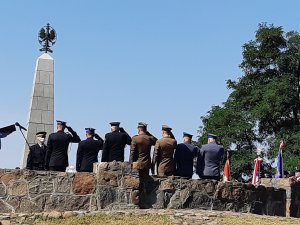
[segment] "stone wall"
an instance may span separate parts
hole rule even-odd
[[[112,162],[114,163],[101,163],[94,166],[94,173],[75,173],[77,174],[45,171],[15,170],[0,170],[0,213],[8,213],[12,212],[21,213],[43,212],[55,210],[58,211],[74,211],[78,210],[87,211],[96,211],[102,209],[117,209],[115,210],[134,208],[154,208],[158,209],[169,208],[184,208],[218,210],[255,213],[259,214],[285,216],[286,212],[285,206],[286,202],[286,190],[261,186],[255,187],[251,184],[247,184],[226,182],[226,183],[209,180],[191,180],[173,176],[164,178],[152,177],[140,178],[137,171],[131,170],[129,163]]]

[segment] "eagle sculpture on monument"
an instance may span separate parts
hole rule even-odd
[[[50,52],[52,53],[53,51],[49,48],[51,47],[55,44],[57,37],[55,30],[51,27],[49,23],[44,27],[40,29],[38,37],[39,42],[42,46],[43,48],[40,49],[40,51],[44,51],[45,53]]]

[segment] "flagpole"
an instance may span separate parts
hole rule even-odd
[[[21,129],[21,127],[19,127],[19,129],[21,133],[29,148],[30,148],[30,146],[24,134]]]

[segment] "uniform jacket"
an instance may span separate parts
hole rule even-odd
[[[197,173],[200,177],[205,176],[210,176],[219,177],[220,175],[220,161],[222,158],[224,154],[224,149],[222,145],[219,145],[213,142],[209,143],[202,146],[199,152],[197,160]]]
[[[154,166],[156,163],[158,167],[157,169],[159,177],[160,176],[165,176],[166,171],[167,172],[173,172],[174,170],[174,162],[173,155],[174,157],[174,152],[177,146],[177,142],[175,139],[168,137],[162,137],[164,138],[158,140],[155,145],[153,161]]]
[[[129,145],[131,144],[131,137],[125,132],[110,132],[112,133],[107,133],[105,136],[105,140],[103,148],[102,158],[101,160],[102,162],[106,162],[119,161],[124,162],[124,149],[126,144]]]
[[[26,168],[28,169],[35,170],[44,170],[45,161],[46,149],[47,146],[45,145],[40,146],[39,144],[37,144],[30,146],[29,151],[29,153],[27,159],[27,164]]]
[[[138,163],[138,169],[145,170],[150,169],[151,165],[151,155],[150,157],[151,150],[151,146],[155,146],[156,138],[151,135],[143,134],[139,134],[141,135],[137,135],[132,138],[130,154],[130,161],[131,163],[136,162]]]
[[[76,143],[80,143],[80,138],[74,130],[68,129],[69,130],[71,134],[66,133],[62,131],[59,131],[55,133],[50,134],[48,138],[46,157],[46,164],[45,166],[47,170],[50,167],[66,167],[69,165],[68,162],[68,147],[70,142]]]
[[[76,169],[79,173],[81,171],[88,172],[92,172],[93,170],[93,163],[98,162],[98,153],[103,147],[103,141],[101,140],[95,140],[92,138],[87,138],[87,139],[80,142],[79,141],[77,152]]]
[[[194,158],[197,156],[198,148],[192,144],[188,144],[183,143],[179,144],[178,143],[174,156],[175,170],[174,175],[179,176],[185,177],[189,177],[191,178],[193,174],[193,170]]]

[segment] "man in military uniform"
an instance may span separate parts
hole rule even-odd
[[[174,160],[173,155],[174,157],[174,152],[177,146],[177,142],[172,132],[170,131],[173,129],[166,125],[162,125],[162,138],[157,141],[155,145],[153,161],[153,169],[157,164],[157,170],[158,176],[169,176],[173,175],[174,169]]]
[[[110,123],[111,127],[111,132],[105,135],[105,139],[102,156],[102,162],[111,162],[115,160],[116,161],[124,162],[124,151],[126,144],[129,145],[131,144],[131,138],[128,134],[123,128],[119,127],[120,123],[121,122],[112,122]]]
[[[137,127],[138,131],[138,135],[137,135],[132,138],[130,154],[130,162],[133,166],[133,168],[138,170],[139,172],[140,178],[144,178],[148,176],[149,174],[149,170],[151,167],[151,159],[150,155],[151,151],[151,146],[154,146],[157,140],[156,138],[147,131],[147,124],[140,122]]]
[[[79,142],[78,146],[77,155],[76,166],[76,170],[79,172],[93,172],[93,163],[98,162],[98,155],[99,151],[103,149],[103,140],[99,135],[95,133],[95,129],[93,128],[85,128],[86,132],[86,135],[87,139],[80,142]],[[96,139],[98,140],[94,140],[94,136]]]
[[[224,154],[224,149],[222,145],[218,145],[216,142],[217,138],[217,136],[213,134],[208,134],[208,144],[204,144],[201,148],[198,154],[197,163],[197,167],[196,171],[200,178],[205,179],[209,179],[220,180],[220,161],[221,161]]]
[[[45,169],[47,170],[49,169],[53,171],[60,171],[64,172],[69,164],[68,163],[68,149],[69,143],[78,143],[80,142],[80,138],[74,130],[70,127],[66,125],[66,122],[61,121],[57,121],[57,132],[55,133],[50,134],[48,138],[46,156]],[[70,133],[65,133],[64,131],[66,127]]]
[[[183,143],[178,144],[174,155],[175,170],[174,175],[179,176],[185,177],[192,178],[193,174],[193,170],[194,158],[197,156],[198,148],[191,143],[192,141],[192,136],[194,136],[188,133],[184,132],[183,133]]]
[[[27,159],[27,163],[26,168],[32,170],[44,170],[45,168],[45,162],[46,148],[47,146],[43,143],[45,142],[46,132],[37,132],[36,135],[37,144],[30,146],[29,151],[29,153]]]

